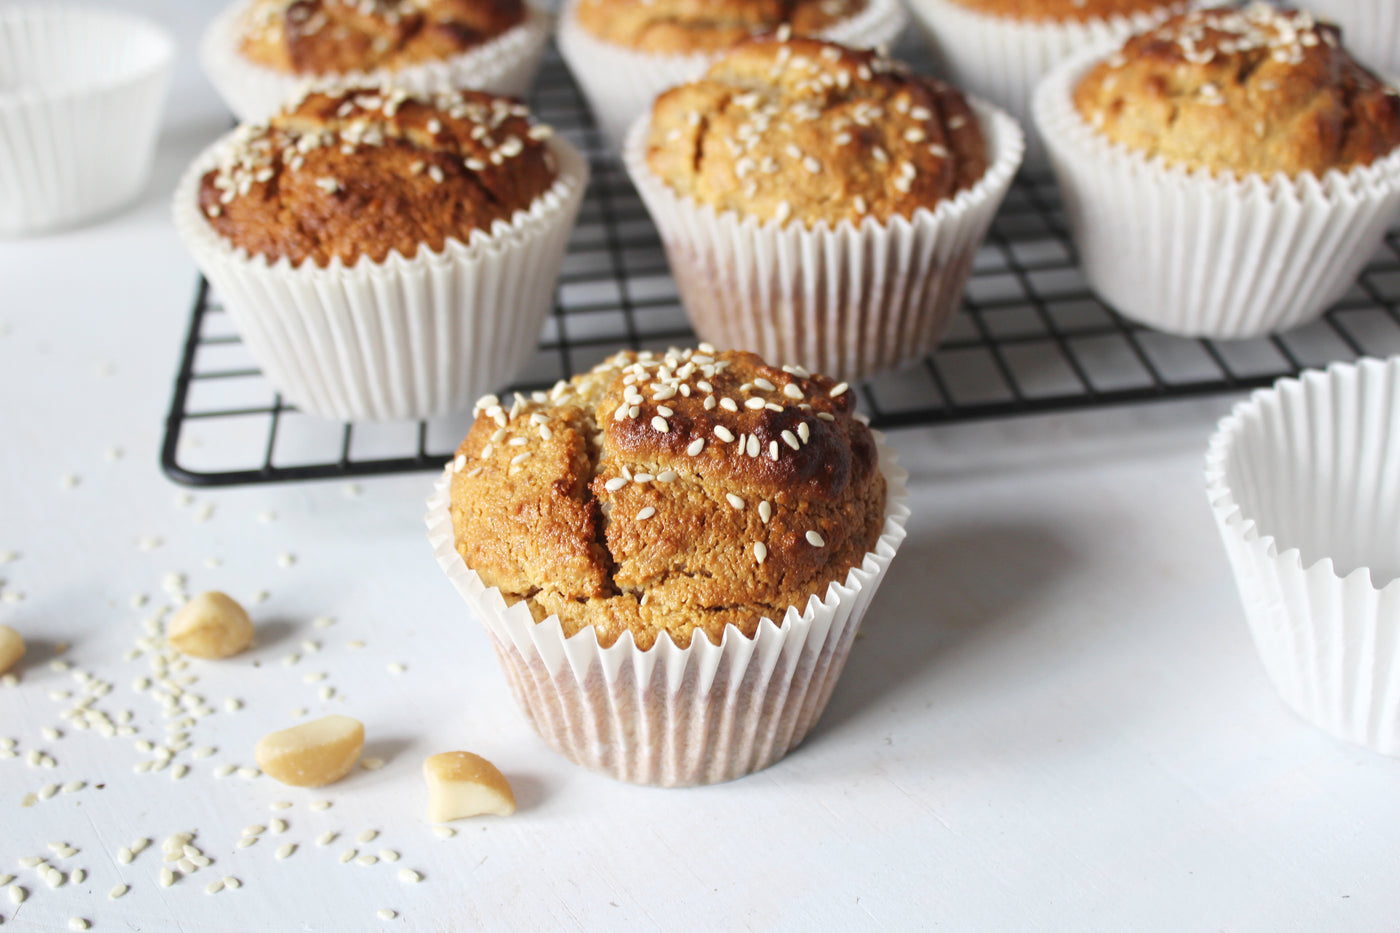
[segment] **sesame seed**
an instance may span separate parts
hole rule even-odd
[[[759,442],[756,435],[749,435],[747,442],[745,451],[749,457],[757,457],[759,453]]]
[[[118,899],[126,894],[130,889],[129,885],[123,884],[119,884],[112,888],[108,895],[108,898],[113,900]]]
[[[815,547],[825,547],[825,540],[819,533],[814,530],[808,530],[805,536],[808,543]]]
[[[745,503],[743,499],[734,493],[726,493],[726,499],[730,506],[737,510],[741,510],[745,507]]]
[[[765,378],[759,377],[754,380],[753,385],[765,391],[775,391],[776,388],[774,384]]]
[[[724,397],[719,400],[719,406],[730,412],[738,412],[738,405],[732,398]]]
[[[451,838],[456,835],[456,831],[454,828],[447,826],[436,826],[433,831],[435,835],[442,839],[446,839]]]
[[[616,492],[625,486],[628,481],[624,478],[618,477],[608,480],[605,484],[605,489],[609,492]]]
[[[670,483],[674,481],[678,478],[678,474],[675,471],[667,469],[660,472],[656,477],[657,481],[664,483]]]
[[[822,411],[824,412],[817,412],[816,415],[818,419],[829,422],[834,422],[836,419],[832,413]]]
[[[762,398],[756,397],[745,400],[745,407],[752,410],[757,410],[765,407],[766,403]]]
[[[756,560],[759,564],[763,564],[767,558],[768,550],[766,545],[762,542],[756,542],[753,548]]]
[[[394,920],[397,916],[397,912],[391,909],[384,908],[377,911],[376,916],[382,920]]]
[[[378,857],[372,854],[364,854],[355,859],[356,864],[366,868],[377,864],[379,860]]]
[[[175,882],[175,874],[168,868],[162,868],[159,875],[159,884],[163,887],[169,887]]]
[[[733,433],[729,429],[722,425],[717,425],[714,429],[714,433],[721,441],[728,442],[734,441],[735,437]]]
[[[357,853],[356,849],[351,848],[343,851],[337,860],[342,864],[348,863],[356,857]]]
[[[788,446],[794,450],[799,450],[801,446],[796,436],[789,430],[784,430],[781,435],[782,439]]]
[[[705,443],[703,438],[697,438],[688,446],[686,451],[689,456],[697,456],[703,452]]]
[[[398,877],[403,883],[416,883],[422,880],[421,874],[409,868],[404,868],[399,870]]]
[[[656,513],[656,509],[651,506],[646,506],[637,513],[636,520],[643,521],[653,517]]]
[[[795,400],[799,400],[803,398],[803,394],[800,388],[795,383],[788,383],[783,388],[784,395]]]
[[[668,433],[670,429],[669,424],[664,418],[658,415],[652,419],[651,424],[654,429],[661,433]]]

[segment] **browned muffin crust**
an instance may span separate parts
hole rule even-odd
[[[780,623],[784,612],[846,577],[878,540],[884,522],[885,484],[870,429],[853,417],[854,402],[846,387],[794,367],[770,367],[751,353],[723,352],[701,344],[701,350],[617,355],[581,377],[505,407],[493,395],[479,402],[477,419],[452,465],[451,506],[457,549],[469,567],[513,602],[525,599],[538,622],[555,612],[569,635],[591,625],[605,647],[629,631],[643,650],[666,632],[683,648],[697,630],[718,645],[729,624],[751,638],[763,616]]]
[[[951,0],[957,4],[987,15],[1027,22],[1084,22],[1139,13],[1151,13],[1185,6],[1180,0]]]
[[[530,124],[527,107],[511,99],[473,91],[441,92],[429,98],[387,88],[364,87],[311,93],[264,125],[244,125],[221,154],[220,165],[202,177],[199,206],[215,229],[236,246],[274,261],[287,256],[295,266],[310,258],[323,267],[335,256],[349,265],[362,255],[380,263],[392,250],[411,258],[422,244],[438,253],[449,238],[467,242],[474,230],[489,231],[495,220],[507,221],[551,187],[557,177],[556,161],[545,140],[553,133],[548,126]]]
[[[447,59],[491,40],[524,21],[528,10],[520,0],[257,0],[244,19],[241,53],[250,60],[288,74],[322,76],[398,68],[423,62]]]
[[[1240,10],[1223,8],[1195,11],[1172,18],[1157,29],[1130,38],[1122,50],[1090,71],[1073,92],[1077,112],[1105,135],[1127,147],[1187,167],[1246,174],[1320,174],[1367,165],[1400,146],[1400,96],[1341,48],[1339,30],[1302,12],[1278,11],[1261,2]]]
[[[961,92],[945,84],[910,72],[886,57],[818,40],[768,38],[745,41],[713,65],[704,78],[665,92],[654,105],[646,156],[651,170],[677,192],[713,207],[783,222],[792,217],[808,225],[908,216],[921,207],[929,208],[976,183],[987,172],[988,152],[979,122]]]
[[[574,9],[579,24],[596,38],[640,51],[668,54],[711,52],[727,49],[747,37],[774,31],[785,24],[800,35],[816,34],[865,10],[869,0],[579,0]]]

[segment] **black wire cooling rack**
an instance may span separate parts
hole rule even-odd
[[[919,364],[861,385],[861,405],[876,427],[899,427],[1175,398],[1259,387],[1307,367],[1355,357],[1400,354],[1400,231],[1393,231],[1349,293],[1319,321],[1286,334],[1251,341],[1223,342],[1177,338],[1154,332],[1119,317],[1087,289],[1065,228],[1058,192],[1049,179],[1018,178],[979,253],[961,312],[939,350]],[[201,279],[175,385],[161,462],[170,478],[189,485],[210,486],[351,477],[431,469],[447,460],[469,428],[470,415],[417,423],[344,425],[304,414],[284,403],[249,357],[220,302]],[[542,388],[600,361],[621,347],[658,350],[694,341],[655,229],[618,160],[607,154],[577,87],[556,54],[548,55],[531,102],[536,113],[588,153],[594,175],[559,282],[554,313],[544,329],[536,356],[512,391]]]

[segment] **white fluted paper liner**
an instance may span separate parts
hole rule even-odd
[[[249,60],[240,51],[241,29],[247,11],[255,0],[239,0],[223,10],[206,29],[200,41],[200,64],[218,92],[242,123],[264,122],[282,106],[301,95],[311,82],[332,80],[338,84],[377,84],[386,81],[418,94],[451,89],[475,89],[523,98],[531,86],[553,24],[549,14],[530,5],[527,20],[479,46],[445,60],[419,63],[398,68],[326,76],[322,79],[284,73]]]
[[[174,49],[171,35],[153,23],[119,12],[46,4],[0,7],[0,235],[25,235],[66,226],[102,215],[133,200],[142,192],[149,178]]]
[[[1290,329],[1316,318],[1352,284],[1400,209],[1400,149],[1366,167],[1315,175],[1234,178],[1172,166],[1111,141],[1088,124],[1073,106],[1072,90],[1101,55],[1092,52],[1067,61],[1047,76],[1035,95],[1035,118],[1047,143],[1086,282],[1120,313],[1164,331],[1190,337],[1247,338]]]
[[[986,14],[952,0],[908,0],[911,11],[924,28],[944,75],[955,85],[1006,109],[1027,130],[1026,166],[1039,171],[1048,167],[1043,141],[1032,124],[1032,95],[1037,84],[1058,62],[1085,50],[1120,43],[1129,35],[1155,26],[1185,3],[1158,11],[1084,21],[1057,21],[1035,22]]]
[[[575,763],[624,781],[663,786],[687,786],[728,781],[769,766],[802,741],[826,707],[862,619],[905,534],[907,475],[877,432],[877,448],[888,491],[884,526],[876,547],[846,577],[800,608],[791,606],[778,624],[765,617],[752,639],[729,627],[718,646],[698,632],[688,648],[678,648],[669,637],[661,636],[650,650],[637,650],[630,633],[608,648],[601,648],[591,627],[566,638],[556,615],[537,624],[524,601],[509,607],[499,589],[487,586],[457,553],[450,509],[451,465],[436,483],[426,518],[430,540],[439,565],[485,627],[522,711],[545,741]]]
[[[1269,677],[1287,704],[1304,718],[1336,736],[1392,756],[1400,755],[1400,357],[1337,365],[1280,382],[1236,406],[1211,439],[1206,459],[1207,493],[1235,575],[1256,647]]]
[[[273,386],[301,410],[337,420],[413,420],[469,409],[477,397],[508,382],[531,357],[552,304],[555,284],[588,178],[587,163],[576,149],[556,135],[548,142],[558,161],[558,177],[552,187],[507,222],[498,221],[490,232],[475,231],[468,243],[449,238],[442,253],[422,246],[411,260],[395,252],[377,264],[365,256],[347,267],[338,257],[323,269],[310,259],[295,268],[286,257],[274,263],[236,247],[214,230],[198,207],[198,187],[229,136],[207,149],[184,175],[175,194],[174,215],[180,237],[223,300],[247,347]]]
[[[1393,0],[1309,0],[1304,7],[1322,18],[1333,21],[1342,27],[1342,44],[1359,60],[1375,71],[1387,75],[1400,75],[1400,4]]]
[[[656,98],[665,90],[701,76],[723,53],[667,54],[638,51],[596,38],[580,25],[574,10],[578,0],[569,0],[559,18],[557,41],[561,54],[583,91],[606,142],[616,151],[621,153],[629,127],[644,112],[649,111]],[[899,0],[871,0],[865,9],[822,32],[822,37],[856,48],[882,47],[893,43],[907,24],[907,15]]]
[[[872,219],[806,228],[800,221],[767,221],[715,208],[679,194],[651,171],[646,160],[650,115],[644,115],[632,129],[624,155],[626,166],[661,234],[687,315],[700,337],[716,345],[743,348],[780,363],[794,363],[850,382],[928,355],[944,336],[958,308],[977,252],[1019,166],[1023,150],[1023,135],[1014,120],[994,107],[970,99],[989,146],[989,167],[981,181],[936,206],[880,223]]]

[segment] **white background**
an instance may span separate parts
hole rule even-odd
[[[182,44],[154,181],[139,206],[88,229],[0,245],[0,550],[20,553],[0,577],[23,601],[0,604],[0,622],[22,630],[33,646],[19,685],[0,689],[0,736],[18,739],[19,758],[0,760],[0,868],[30,892],[21,908],[0,895],[6,928],[67,929],[68,917],[86,917],[96,930],[517,929],[1395,930],[1400,916],[1400,765],[1317,733],[1281,706],[1257,663],[1202,490],[1202,449],[1228,398],[893,433],[891,441],[912,473],[911,533],[882,588],[825,717],[805,744],[774,768],[731,785],[684,791],[628,787],[577,769],[547,750],[516,710],[482,633],[433,563],[420,518],[431,475],[364,480],[357,498],[341,482],[195,493],[189,505],[157,469],[159,439],[196,276],[167,219],[177,173],[229,120],[194,64],[193,40],[215,6],[183,0],[124,1],[174,29]],[[171,572],[186,573],[190,592],[217,587],[249,601],[262,630],[259,649],[230,662],[192,665],[196,690],[218,711],[190,729],[192,745],[218,747],[180,782],[169,771],[137,775],[135,739],[163,735],[159,705],[132,688],[148,660],[124,660]],[[250,764],[260,734],[290,724],[299,708],[359,716],[384,767],[316,792],[212,773],[220,763]],[[439,840],[424,821],[423,756],[454,747],[490,756],[513,781],[522,807],[516,817],[459,823],[456,838]],[[65,659],[115,685],[102,708],[133,711],[141,736],[108,739],[64,725],[51,692],[81,687],[49,664],[56,642],[70,643]],[[162,838],[191,829],[215,864],[167,889],[157,886]],[[88,874],[55,890],[17,862],[53,841],[81,849],[56,865]],[[400,851],[401,862],[365,867],[336,861],[345,848]],[[290,830],[239,850],[241,827],[285,817]],[[24,808],[24,794],[77,779],[89,786]],[[118,865],[115,850],[140,836],[156,842],[130,865]],[[323,703],[303,675],[324,671],[339,696]],[[206,896],[204,884],[228,874],[243,888]],[[57,759],[53,770],[25,764],[32,747]],[[395,878],[402,865],[425,875],[416,886]],[[106,894],[120,880],[133,890],[117,902]],[[369,846],[353,841],[367,827],[382,831]],[[283,861],[272,852],[288,840],[299,849]],[[314,839],[328,828],[341,836],[323,848]]]

